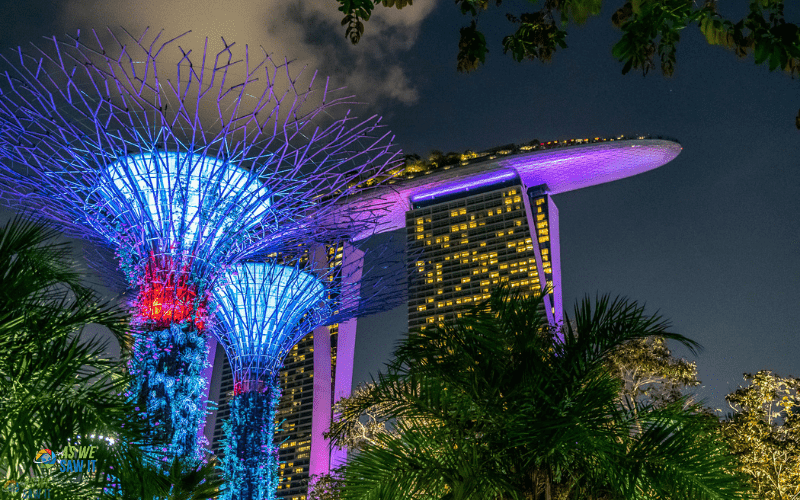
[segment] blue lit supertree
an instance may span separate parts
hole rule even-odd
[[[234,46],[223,40],[219,51],[210,50],[208,41],[195,53],[179,45],[185,36],[169,38],[110,31],[50,40],[47,46],[15,50],[2,56],[6,66],[0,85],[0,185],[6,202],[35,210],[61,224],[68,233],[113,246],[129,285],[137,291],[133,306],[137,327],[130,369],[137,379],[131,391],[151,429],[151,441],[161,443],[156,451],[164,461],[176,456],[198,456],[198,431],[205,413],[203,396],[207,382],[200,375],[206,363],[208,303],[215,282],[226,267],[248,256],[278,254],[301,245],[345,238],[357,227],[368,231],[373,218],[363,213],[347,213],[342,201],[355,192],[384,178],[394,159],[390,137],[376,116],[360,121],[345,111],[350,99],[287,61],[274,61],[263,50],[235,53]],[[328,221],[323,231],[318,221]]]
[[[279,371],[287,354],[302,338],[316,327],[363,312],[376,297],[384,297],[380,291],[370,297],[362,296],[360,287],[354,284],[361,278],[362,264],[326,258],[327,252],[319,247],[294,249],[294,256],[284,254],[263,263],[244,263],[232,266],[214,293],[217,310],[217,320],[214,331],[229,359],[234,379],[234,390],[230,405],[230,417],[225,423],[225,450],[222,469],[228,484],[222,498],[227,500],[274,499],[279,479],[278,448],[273,441],[275,431],[277,406],[280,399]]]
[[[318,276],[295,265],[285,266],[274,261],[269,263],[252,263],[235,265],[215,294],[219,306],[217,335],[228,356],[234,378],[234,392],[230,404],[230,416],[223,426],[226,434],[223,471],[228,483],[224,499],[273,499],[278,483],[278,449],[273,443],[277,407],[280,399],[279,372],[286,355],[292,347],[316,325],[317,310],[325,306],[325,286]]]

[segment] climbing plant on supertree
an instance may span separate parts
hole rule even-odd
[[[129,285],[136,290],[134,353],[129,365],[137,380],[130,392],[150,426],[154,453],[166,462],[175,456],[200,457],[198,432],[205,413],[203,396],[207,382],[201,375],[207,355],[208,302],[216,280],[226,267],[248,256],[276,254],[305,242],[351,234],[356,226],[368,231],[372,217],[346,211],[343,199],[384,179],[395,159],[390,136],[376,116],[360,121],[346,110],[351,98],[290,62],[273,60],[264,50],[240,49],[222,39],[217,51],[207,39],[199,41],[200,50],[189,50],[190,33],[173,38],[109,30],[48,41],[46,45],[14,50],[0,56],[5,66],[0,83],[0,189],[7,204],[33,209],[63,225],[67,233],[113,246]],[[328,221],[322,234],[313,222]]]

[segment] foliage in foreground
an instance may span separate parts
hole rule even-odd
[[[718,437],[719,422],[682,398],[660,406],[635,404],[634,411],[619,404],[620,381],[605,366],[610,355],[624,343],[653,336],[673,339],[692,349],[698,345],[687,338],[667,331],[667,325],[659,317],[647,316],[636,303],[604,297],[592,305],[588,299],[575,307],[574,319],[565,321],[563,342],[556,342],[539,308],[539,299],[525,299],[500,289],[483,306],[474,308],[446,327],[410,333],[396,352],[386,374],[380,375],[375,385],[341,409],[341,422],[331,430],[335,442],[353,430],[347,427],[369,411],[395,418],[389,422],[393,432],[373,432],[340,473],[338,494],[344,499],[398,499],[405,498],[490,499],[590,499],[718,499],[741,498],[748,487],[740,477],[732,474],[737,462]]]
[[[612,49],[613,56],[622,64],[623,75],[636,68],[646,74],[658,65],[664,75],[671,76],[675,70],[677,47],[682,31],[693,26],[699,29],[709,44],[728,48],[743,58],[752,54],[756,64],[766,64],[771,71],[780,69],[793,76],[800,75],[800,29],[795,23],[787,22],[784,15],[784,0],[750,0],[748,13],[741,19],[729,19],[719,13],[716,0],[695,1],[690,0],[618,0],[619,7],[612,16],[612,23],[622,31],[622,36]],[[514,31],[502,40],[503,53],[509,53],[515,61],[531,60],[550,61],[558,50],[567,48],[567,28],[571,23],[582,24],[590,17],[600,15],[603,0],[529,0],[503,3],[517,8],[505,15]],[[478,27],[479,15],[494,4],[499,7],[502,0],[455,0],[461,14],[471,17],[471,22],[460,29],[456,69],[461,72],[471,72],[483,64],[489,50],[485,35]],[[402,8],[412,5],[412,0],[337,0],[344,17],[345,35],[355,45],[364,33],[364,21],[368,21],[374,9],[380,6]],[[800,130],[800,112],[795,123]],[[530,11],[532,5],[540,6],[539,10]]]
[[[206,466],[176,462],[169,474],[157,471],[148,457],[141,452],[142,424],[129,418],[137,412],[123,394],[130,381],[124,374],[125,360],[108,359],[105,342],[81,339],[81,333],[89,323],[106,327],[125,350],[128,316],[116,304],[101,302],[95,293],[83,284],[81,277],[73,268],[68,244],[52,242],[59,233],[38,223],[15,219],[0,229],[0,415],[0,470],[4,479],[0,496],[17,499],[37,491],[46,491],[51,499],[96,499],[100,493],[118,498],[161,498],[196,500],[213,498],[220,484],[213,479],[213,463]],[[74,474],[56,465],[48,467],[34,463],[38,450],[47,448],[58,454],[72,444],[86,445],[88,441],[97,446],[95,473]],[[91,438],[95,435],[114,437],[114,442]],[[116,484],[118,488],[108,489],[109,484]]]
[[[0,461],[7,479],[13,479],[33,468],[35,454],[45,443],[58,450],[66,447],[70,438],[95,434],[111,435],[110,422],[125,420],[126,416],[119,394],[124,389],[121,364],[105,357],[106,345],[96,340],[81,342],[79,333],[90,323],[104,326],[121,340],[127,321],[127,316],[113,305],[99,303],[96,294],[82,284],[79,275],[71,270],[68,246],[49,241],[58,234],[37,224],[18,220],[5,225],[0,231],[0,347],[0,410],[4,417],[0,426]]]

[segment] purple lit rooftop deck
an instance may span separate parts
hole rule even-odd
[[[413,203],[464,193],[518,176],[524,186],[531,187],[547,184],[549,194],[557,194],[622,179],[657,168],[674,159],[683,150],[677,142],[661,139],[625,139],[599,143],[583,144],[560,148],[520,153],[479,162],[435,171],[413,178],[375,189],[353,200],[349,206],[361,212],[372,205],[382,213],[378,232],[391,231],[405,227],[405,213],[411,209]],[[370,235],[365,233],[359,235],[358,240]]]

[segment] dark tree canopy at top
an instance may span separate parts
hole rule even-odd
[[[780,69],[793,76],[800,75],[800,29],[797,24],[786,21],[784,14],[785,0],[749,0],[748,14],[740,19],[729,19],[719,13],[716,0],[613,0],[621,4],[612,17],[613,24],[622,31],[622,36],[612,49],[613,56],[622,64],[623,75],[634,69],[647,73],[658,65],[665,76],[671,76],[675,70],[677,45],[682,30],[691,27],[699,28],[709,44],[724,46],[743,58],[753,55],[756,64],[767,64],[771,71]],[[516,7],[517,13],[506,13],[514,31],[502,39],[503,53],[509,53],[515,61],[531,60],[550,61],[558,49],[566,49],[567,28],[572,24],[582,24],[590,17],[600,15],[603,0],[511,0],[505,5],[510,9]],[[488,51],[486,38],[478,25],[480,12],[502,5],[500,0],[454,0],[461,14],[471,17],[470,23],[461,28],[456,67],[461,72],[475,71],[485,60]],[[375,7],[395,7],[399,9],[412,5],[412,0],[337,0],[344,15],[345,36],[356,45],[364,32],[364,22],[368,21]],[[800,112],[795,124],[800,130]]]

